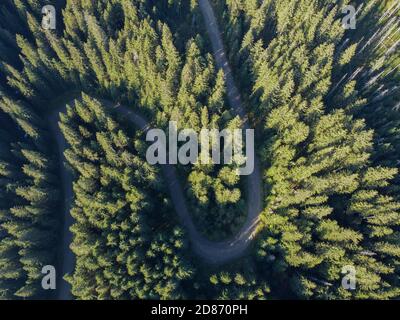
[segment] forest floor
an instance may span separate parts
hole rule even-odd
[[[240,230],[232,239],[220,242],[214,242],[207,239],[199,233],[194,224],[188,210],[183,190],[174,166],[170,165],[161,165],[162,172],[170,193],[175,210],[180,218],[183,225],[187,232],[195,252],[209,263],[219,264],[238,257],[242,255],[248,247],[254,234],[262,208],[262,187],[259,160],[255,156],[255,165],[253,173],[247,177],[246,185],[247,205],[247,215],[246,220]],[[59,113],[66,112],[66,104],[73,104],[75,99],[81,99],[80,94],[75,91],[63,95],[55,100],[57,106],[49,119],[56,140],[61,167],[61,174],[64,196],[64,222],[62,246],[63,250],[62,275],[73,273],[75,262],[74,256],[70,248],[72,241],[72,235],[70,228],[73,223],[73,219],[70,214],[73,199],[72,176],[71,172],[63,167],[65,161],[64,152],[67,144],[58,125]],[[238,90],[235,85],[231,70],[229,66],[220,33],[212,7],[208,0],[199,0],[200,6],[211,42],[214,56],[216,60],[217,67],[224,70],[229,103],[234,113],[243,120],[243,129],[249,129],[248,119]],[[135,126],[145,132],[150,129],[149,123],[140,115],[127,106],[119,105],[107,100],[97,99],[108,107],[114,109]],[[64,300],[72,298],[70,285],[64,280],[60,280],[59,285],[58,298]]]

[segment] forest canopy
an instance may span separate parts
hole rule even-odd
[[[400,5],[394,0],[375,1],[271,0],[136,0],[132,1],[116,0],[2,0],[0,7],[0,299],[281,299],[391,299],[400,297],[400,71]],[[260,186],[252,186],[252,180],[235,174],[234,164],[179,164],[172,168],[147,163],[145,132],[150,127],[168,130],[168,121],[175,121],[180,129],[237,129],[247,126],[255,130],[256,166],[254,176],[260,176]],[[255,227],[242,253],[215,263],[204,250],[217,250],[238,240],[250,214],[257,206],[253,192],[257,192],[262,207],[251,227]],[[57,270],[57,291],[42,289],[42,267],[53,264]],[[56,29],[43,28],[43,6],[55,6]],[[351,4],[356,10],[356,28],[343,27],[343,8]],[[356,271],[356,289],[343,288],[343,271],[350,266]],[[219,24],[207,25],[207,10],[209,3]],[[221,34],[222,48],[216,53],[216,44]],[[234,107],[240,100],[242,109]]]

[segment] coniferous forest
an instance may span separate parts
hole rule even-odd
[[[0,0],[0,299],[163,299],[400,299],[400,3],[395,0],[70,0]],[[170,121],[176,122],[178,130],[225,130],[254,129],[255,168],[249,176],[236,174],[240,162],[205,164],[200,163],[150,164],[146,157],[149,145],[146,135],[152,127],[168,131]],[[51,265],[56,269],[56,290],[43,289],[43,267]],[[53,5],[55,28],[45,28],[43,6]],[[344,278],[350,269],[355,271],[355,288],[346,288]],[[349,21],[343,8],[355,8],[354,27],[345,27]]]

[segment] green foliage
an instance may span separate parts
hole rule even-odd
[[[45,129],[40,127],[41,122],[35,112],[25,106],[13,102],[9,97],[4,96],[0,97],[0,125],[5,129],[11,125],[8,134],[5,130],[1,135],[0,173],[0,299],[52,297],[41,288],[42,266],[56,264],[56,251],[59,238],[58,231],[62,217],[58,214],[60,206],[60,192],[56,177],[57,173],[54,158],[51,154],[49,147],[42,144],[49,136]]]
[[[182,282],[189,279],[193,271],[185,257],[186,241],[183,232],[172,224],[164,223],[168,218],[170,208],[162,204],[168,202],[164,190],[160,189],[163,184],[154,168],[149,165],[133,146],[132,137],[139,138],[132,129],[126,130],[99,101],[83,94],[82,101],[76,101],[61,118],[60,126],[70,146],[65,152],[66,158],[78,176],[74,183],[75,205],[71,212],[76,221],[72,228],[74,235],[72,249],[77,258],[75,272],[67,277],[72,286],[72,292],[78,299],[168,299],[184,297]]]
[[[48,294],[40,290],[41,266],[58,263],[56,247],[60,239],[61,210],[60,175],[61,159],[57,159],[48,121],[61,96],[72,91],[86,92],[61,114],[59,126],[68,144],[65,157],[74,174],[73,237],[71,248],[76,258],[75,272],[66,276],[77,299],[173,299],[207,297],[223,299],[266,299],[272,297],[293,297],[305,299],[388,299],[400,296],[400,180],[398,171],[400,155],[399,70],[399,35],[396,30],[399,11],[390,11],[396,0],[366,1],[358,14],[356,30],[344,30],[341,25],[341,7],[349,1],[327,3],[319,0],[236,0],[214,1],[232,69],[242,90],[251,125],[257,132],[257,151],[261,158],[265,199],[254,247],[239,262],[211,268],[193,268],[197,261],[187,253],[192,249],[176,218],[159,168],[148,165],[144,158],[143,132],[127,125],[123,117],[117,116],[110,105],[94,96],[114,101],[146,114],[155,127],[166,128],[170,120],[177,121],[179,129],[233,129],[241,126],[240,120],[232,117],[228,109],[224,73],[217,69],[196,1],[127,1],[121,0],[67,1],[57,31],[43,30],[40,25],[42,7],[48,0],[3,0],[0,16],[0,298],[48,298]],[[235,173],[235,165],[195,165],[178,168],[180,178],[185,182],[188,204],[197,228],[211,239],[220,240],[234,235],[245,218],[246,206],[243,182]],[[349,291],[341,287],[342,268],[348,264],[357,270],[357,290]]]
[[[399,155],[397,121],[399,114],[390,109],[398,103],[397,87],[385,91],[383,85],[398,78],[398,73],[394,69],[399,56],[393,51],[375,50],[379,38],[361,54],[361,49],[379,28],[390,22],[390,18],[380,19],[372,13],[374,9],[386,10],[391,6],[387,0],[386,8],[380,8],[371,1],[365,5],[357,21],[357,32],[345,31],[340,24],[340,5],[328,6],[319,1],[289,1],[225,1],[217,6],[227,31],[225,40],[229,43],[231,60],[241,71],[241,85],[252,93],[248,97],[255,126],[260,124],[264,139],[262,153],[265,166],[265,184],[269,187],[262,219],[263,226],[258,239],[258,255],[262,264],[267,263],[276,275],[276,287],[290,281],[292,293],[302,298],[393,298],[399,296],[398,238],[399,212],[398,174],[397,170]],[[357,291],[347,291],[341,288],[342,268],[346,265],[353,265],[357,271]],[[396,43],[398,36],[381,32],[376,34],[386,39],[386,49]],[[388,76],[366,87],[362,87],[379,72]],[[370,67],[370,79],[363,80],[367,73],[361,70]],[[376,97],[384,91],[383,101]]]

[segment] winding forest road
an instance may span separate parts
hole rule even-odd
[[[161,169],[169,190],[174,207],[191,241],[194,251],[200,256],[210,263],[219,264],[242,255],[248,247],[251,239],[259,220],[259,215],[262,209],[262,185],[258,159],[255,157],[254,172],[246,178],[247,217],[245,222],[236,236],[229,240],[220,242],[214,242],[210,241],[200,234],[195,227],[186,204],[185,195],[174,166],[170,165],[162,165]],[[76,93],[72,95],[67,93],[64,98],[59,98],[52,114],[49,118],[51,129],[55,135],[60,161],[60,168],[65,200],[64,209],[65,220],[63,231],[63,259],[61,275],[73,273],[75,263],[73,254],[70,248],[72,240],[72,235],[70,230],[73,220],[70,214],[70,209],[73,199],[72,177],[69,171],[63,167],[64,157],[64,151],[67,145],[63,135],[58,125],[59,113],[66,112],[66,105],[74,103],[74,100],[78,100],[82,97]],[[235,114],[240,116],[243,121],[243,129],[249,129],[249,125],[239,92],[235,85],[231,70],[228,63],[217,23],[212,8],[207,0],[198,0],[210,38],[215,59],[218,68],[224,70],[229,103]],[[137,127],[145,132],[150,129],[150,125],[145,118],[134,112],[128,106],[116,105],[110,101],[98,99],[102,104],[114,109]],[[59,280],[59,292],[58,298],[64,300],[71,298],[71,287],[65,280]]]

